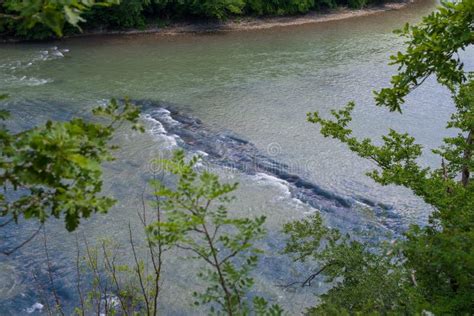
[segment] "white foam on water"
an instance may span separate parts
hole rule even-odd
[[[305,214],[312,214],[319,211],[319,210],[302,201],[296,197],[292,197],[292,194],[290,190],[290,184],[286,181],[271,175],[264,173],[258,173],[252,178],[262,185],[269,185],[275,187],[283,193],[278,197],[280,200],[287,199],[292,208],[295,208],[303,210]]]
[[[302,207],[306,207],[307,209],[303,214],[307,216],[312,215],[318,212],[319,213],[321,213],[321,210],[313,207],[295,198],[293,200],[297,201],[297,204]]]
[[[44,85],[53,82],[53,80],[51,79],[46,79],[38,78],[34,77],[22,76],[7,75],[5,79],[0,77],[0,84],[3,88],[14,87],[25,87],[23,86],[31,87]]]
[[[273,176],[269,175],[265,173],[258,173],[253,177],[258,183],[262,183],[262,184],[274,186],[281,190],[282,194],[281,198],[287,198],[291,197],[291,191],[290,193],[289,183],[286,181]]]
[[[179,136],[173,134],[171,135],[167,132],[162,123],[158,120],[154,118],[149,114],[141,115],[145,121],[149,122],[149,126],[148,131],[151,135],[155,137],[163,143],[166,149],[170,149],[174,148],[178,146],[178,142]]]
[[[306,212],[311,213],[315,211],[319,211],[319,210],[311,206],[307,203],[306,203],[295,197],[293,197],[292,200],[295,204],[297,207],[301,207],[310,208],[310,210]]]
[[[44,61],[57,59],[62,58],[64,58],[66,53],[70,52],[70,50],[66,48],[65,49],[61,49],[56,46],[54,46],[45,50],[41,50],[39,53],[39,57],[34,60]]]
[[[53,82],[53,80],[49,79],[44,79],[32,77],[22,76],[24,77],[18,78],[20,82],[24,84],[22,85],[29,86],[38,86]]]
[[[152,113],[153,115],[157,115],[160,119],[167,123],[171,125],[178,125],[179,123],[178,121],[174,120],[171,116],[171,112],[168,110],[164,108],[157,108],[159,109],[155,109]]]
[[[205,157],[209,156],[209,154],[203,151],[199,150],[195,152],[196,154],[200,156]]]
[[[354,199],[354,203],[362,208],[368,209],[366,208],[370,209],[372,208],[371,206],[363,202],[356,199]]]
[[[150,132],[154,135],[168,134],[162,123],[154,118],[145,116],[145,120],[146,119],[152,122],[153,122],[151,129],[150,127]]]
[[[41,62],[63,58],[64,58],[66,54],[70,52],[68,48],[61,49],[56,46],[43,50],[37,51],[32,57],[31,55],[24,60],[19,60],[9,61],[0,65],[0,69],[4,69],[12,71],[22,70],[30,67],[39,62]]]
[[[38,78],[31,74],[31,70],[25,71],[35,65],[47,61],[63,58],[70,51],[67,49],[60,49],[56,46],[55,46],[45,50],[37,51],[32,57],[31,55],[24,60],[17,60],[4,63],[0,65],[1,72],[3,76],[0,76],[1,84],[4,87],[17,87],[28,86],[30,87],[39,86],[53,82],[53,79],[48,79]]]
[[[34,303],[31,307],[27,308],[26,307],[26,312],[29,314],[34,313],[36,311],[42,311],[42,310],[44,307],[44,305],[38,302]]]

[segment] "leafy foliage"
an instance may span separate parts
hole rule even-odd
[[[186,163],[184,151],[177,151],[172,159],[160,161],[164,169],[177,177],[176,189],[171,189],[158,180],[154,182],[157,197],[166,218],[151,224],[147,229],[150,240],[168,245],[173,245],[190,253],[196,258],[205,262],[207,267],[200,270],[197,276],[203,280],[207,287],[204,291],[194,293],[196,305],[209,304],[211,313],[234,315],[246,315],[250,313],[251,307],[246,298],[254,282],[250,273],[257,263],[260,251],[253,244],[265,235],[263,225],[266,217],[258,217],[254,219],[244,218],[233,218],[229,215],[226,205],[234,198],[228,195],[237,188],[237,184],[221,184],[217,176],[206,171],[198,173],[194,168],[200,157],[195,156]],[[277,306],[269,306],[263,298],[256,298],[254,302],[255,308],[259,310],[261,315],[280,315],[283,311]]]
[[[407,24],[402,30],[396,32],[407,39],[407,48],[405,53],[399,53],[391,57],[393,65],[397,65],[399,73],[391,78],[392,87],[383,89],[376,93],[376,104],[386,106],[392,111],[401,111],[400,105],[404,102],[404,97],[411,91],[420,85],[431,75],[435,74],[439,82],[453,91],[457,86],[466,80],[466,76],[463,70],[463,65],[458,56],[459,51],[474,43],[474,1],[468,0],[450,2],[444,0],[439,10],[425,17],[419,25],[411,26]]]
[[[84,15],[87,22],[82,24],[86,27],[91,28],[104,26],[104,25],[110,28],[116,28],[120,29],[127,28],[134,28],[132,27],[140,28],[145,25],[145,18],[144,14],[145,4],[143,0],[128,0],[126,1],[121,1],[118,5],[107,7],[100,7],[92,10]]]
[[[74,310],[75,315],[101,314],[106,315],[158,315],[158,303],[163,284],[162,273],[166,255],[173,248],[179,248],[206,262],[206,266],[197,273],[207,287],[203,292],[195,293],[195,305],[208,305],[210,314],[225,315],[243,315],[278,316],[283,315],[283,311],[279,305],[270,305],[264,298],[256,296],[250,301],[248,293],[254,283],[249,274],[257,262],[260,251],[253,246],[254,242],[266,234],[263,228],[264,216],[252,220],[247,218],[235,219],[228,216],[225,205],[233,198],[227,195],[234,190],[237,184],[221,184],[216,175],[206,172],[198,172],[194,170],[199,157],[195,157],[186,163],[183,151],[178,151],[171,160],[160,160],[166,170],[177,176],[177,187],[173,189],[156,180],[151,183],[155,193],[152,203],[152,212],[148,211],[143,197],[143,212],[138,211],[141,224],[146,233],[146,239],[137,241],[133,238],[132,227],[129,223],[129,249],[125,250],[124,244],[108,240],[102,240],[92,247],[84,236],[84,251],[79,250],[79,242],[77,238],[76,275],[76,283],[79,299]],[[64,315],[62,303],[56,294],[53,299],[47,297],[43,298],[49,312]],[[133,263],[124,263],[123,252],[132,253]],[[55,295],[54,284],[51,280],[52,291]],[[52,281],[53,277],[52,271],[48,271]],[[148,254],[144,256],[143,250]]]
[[[284,253],[290,255],[296,261],[314,260],[320,267],[304,281],[296,283],[305,286],[310,286],[313,279],[320,275],[324,275],[324,281],[334,285],[327,293],[320,296],[321,304],[308,310],[308,314],[315,315],[347,315],[358,314],[362,315],[399,314],[414,314],[420,302],[416,292],[411,290],[412,281],[399,253],[400,249],[395,244],[385,243],[374,250],[374,245],[362,243],[351,239],[349,235],[341,235],[338,230],[325,227],[319,212],[306,219],[286,224],[284,230],[288,237]]]
[[[132,236],[131,226],[129,226],[131,251],[135,262],[128,264],[124,263],[120,255],[123,251],[123,245],[111,240],[102,240],[95,246],[90,245],[84,237],[85,250],[83,254],[78,250],[76,261],[77,278],[76,282],[79,298],[78,306],[74,310],[74,315],[88,315],[92,314],[115,315],[157,315],[159,294],[161,289],[162,252],[168,250],[157,247],[146,241],[146,249],[152,260],[143,260],[137,253],[137,245]]]
[[[39,0],[35,1],[29,0],[7,0],[1,3],[0,12],[0,30],[6,25],[19,30],[30,30],[38,24],[43,25],[52,31],[58,36],[62,36],[64,27],[66,22],[78,28],[78,23],[86,21],[80,16],[83,12],[95,6],[105,6],[118,3],[118,0],[101,0],[97,1],[93,0]]]
[[[50,215],[57,218],[64,216],[66,227],[70,232],[77,227],[81,218],[88,218],[93,212],[105,213],[114,203],[114,199],[100,195],[102,187],[102,163],[113,160],[111,151],[117,147],[109,145],[115,130],[124,122],[131,122],[134,129],[141,129],[138,122],[139,110],[127,100],[122,108],[116,100],[112,100],[108,106],[95,109],[94,114],[104,116],[109,119],[109,124],[97,123],[90,123],[78,118],[65,122],[57,122],[49,121],[44,125],[15,134],[8,131],[4,125],[0,126],[0,183],[5,190],[0,196],[0,218],[6,219],[3,225],[11,220],[17,221],[19,218],[36,219],[43,223]]]
[[[366,313],[373,310],[383,313],[421,313],[424,309],[439,314],[469,314],[474,308],[474,290],[472,281],[474,277],[474,185],[472,181],[472,172],[474,165],[474,81],[470,74],[464,72],[462,61],[452,56],[473,43],[474,1],[466,0],[454,3],[444,3],[440,10],[426,17],[420,25],[411,27],[407,25],[401,34],[409,39],[407,53],[399,53],[391,59],[400,66],[399,73],[392,78],[392,87],[383,89],[376,94],[376,103],[387,106],[391,111],[400,111],[403,98],[432,74],[436,75],[439,82],[451,90],[456,108],[446,128],[455,128],[458,132],[457,136],[444,139],[444,145],[432,151],[440,156],[442,163],[438,169],[424,168],[417,164],[423,149],[410,135],[392,130],[382,138],[382,145],[376,145],[368,138],[360,140],[353,136],[350,128],[351,114],[355,104],[351,102],[341,110],[331,112],[332,119],[322,118],[318,112],[308,114],[308,121],[320,125],[322,134],[346,144],[351,151],[375,163],[377,168],[367,174],[381,185],[392,184],[406,186],[434,208],[426,227],[413,226],[406,234],[406,240],[401,241],[397,252],[390,250],[387,254],[383,245],[379,245],[377,250],[372,250],[356,242],[340,241],[334,243],[330,233],[321,228],[319,221],[301,223],[297,231],[292,225],[286,230],[290,235],[289,250],[305,257],[314,249],[314,259],[322,261],[344,259],[343,270],[332,270],[324,271],[334,280],[340,277],[338,285],[323,296],[321,305],[314,308],[315,312]],[[313,244],[297,242],[309,237]],[[317,252],[325,242],[324,251]]]
[[[16,0],[7,0],[0,10],[0,29],[11,35],[28,39],[39,39],[51,37],[51,31],[57,36],[62,36],[64,32],[69,33],[77,32],[81,27],[88,29],[102,28],[113,29],[142,28],[148,24],[158,24],[171,19],[179,20],[199,18],[219,20],[224,20],[230,17],[246,15],[267,16],[274,16],[302,14],[315,10],[345,6],[357,9],[381,2],[383,0],[274,0],[270,1],[260,0],[124,0],[112,0],[90,1],[86,0],[64,1],[43,1],[38,3]],[[68,27],[68,24],[75,27]]]
[[[292,14],[305,13],[315,8],[318,1],[312,0],[307,0],[273,1],[249,0],[246,5],[247,12],[258,15],[277,15]],[[331,7],[333,5],[328,5]]]

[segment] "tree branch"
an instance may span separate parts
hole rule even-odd
[[[41,224],[37,230],[27,239],[23,242],[14,248],[8,251],[2,251],[1,253],[7,256],[11,255],[12,254],[16,251],[18,250],[34,239],[36,237],[43,227],[43,224]]]
[[[302,281],[295,281],[291,283],[284,285],[279,285],[277,286],[285,289],[295,285],[300,284],[301,286],[302,287],[309,286],[307,287],[311,286],[311,282],[327,268],[332,265],[336,263],[334,262],[333,262],[325,265],[317,271],[314,273],[313,273],[304,280]]]

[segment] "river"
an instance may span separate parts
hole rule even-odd
[[[435,1],[418,1],[402,9],[343,20],[272,29],[235,32],[171,35],[98,36],[71,39],[55,42],[4,45],[0,47],[0,88],[11,95],[5,107],[12,112],[11,129],[20,130],[53,119],[63,120],[76,116],[87,116],[91,109],[111,98],[128,96],[143,106],[143,121],[148,131],[144,134],[135,133],[126,128],[120,129],[116,141],[120,146],[116,161],[106,166],[105,191],[120,201],[107,215],[97,215],[82,223],[78,233],[92,241],[105,236],[124,243],[128,237],[126,228],[130,220],[139,235],[136,212],[148,179],[156,168],[151,162],[153,158],[167,155],[171,150],[181,146],[191,154],[215,150],[216,142],[229,156],[216,158],[211,152],[205,164],[227,181],[239,181],[237,199],[231,211],[241,216],[266,215],[269,237],[260,245],[266,252],[256,274],[257,290],[265,292],[272,301],[277,301],[295,313],[314,303],[314,292],[323,292],[327,285],[320,284],[311,289],[284,291],[275,285],[303,276],[308,266],[293,267],[288,260],[278,255],[282,247],[280,229],[283,223],[303,217],[319,209],[331,225],[365,236],[387,232],[399,233],[410,223],[423,223],[431,210],[407,190],[395,187],[381,187],[364,175],[373,165],[357,157],[336,141],[322,138],[317,127],[305,122],[306,112],[317,110],[327,116],[331,108],[340,108],[353,99],[357,104],[352,125],[355,135],[377,137],[391,128],[411,133],[426,148],[421,162],[429,167],[440,162],[428,149],[437,147],[448,133],[442,128],[454,109],[449,93],[432,79],[408,97],[402,115],[374,106],[372,90],[386,86],[395,69],[387,65],[389,55],[403,49],[403,41],[391,32],[406,22],[415,22],[434,9]],[[41,237],[12,256],[0,259],[0,315],[27,314],[27,308],[40,300],[37,283],[46,282],[45,257]],[[76,298],[74,280],[75,237],[66,232],[62,221],[51,220],[47,226],[48,243],[59,295],[70,309]],[[168,260],[161,308],[165,315],[191,314],[192,290],[200,287],[193,277],[194,262],[183,265],[182,257],[176,256]],[[259,157],[261,163],[276,163],[283,173],[270,168],[248,168],[240,162],[249,157]],[[183,138],[186,126],[179,121],[199,118],[198,130],[187,143]],[[0,237],[9,243],[24,237],[15,226]],[[466,68],[474,68],[473,50],[463,53]],[[36,227],[31,223],[21,223],[21,231],[31,231]],[[298,183],[290,181],[288,175],[297,176]],[[192,314],[201,314],[201,310],[193,310]]]

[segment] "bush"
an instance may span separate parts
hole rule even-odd
[[[255,0],[247,0],[246,11],[251,14],[262,15],[277,15],[292,14],[305,13],[309,11],[315,7],[315,0],[275,0],[271,1]]]
[[[139,28],[145,26],[145,18],[143,13],[145,6],[144,2],[141,0],[123,0],[119,5],[111,7],[99,7],[95,8],[85,15],[86,22],[85,23],[85,27],[90,28],[94,28],[101,27],[122,29],[127,28]]]
[[[200,18],[223,20],[231,16],[247,15],[266,16],[274,16],[303,14],[313,10],[319,10],[341,6],[346,6],[356,9],[362,8],[372,3],[379,3],[385,0],[122,0],[119,5],[108,7],[96,6],[84,14],[85,22],[80,22],[82,29],[93,29],[98,28],[113,29],[144,28],[148,22],[154,21],[175,19]],[[33,28],[22,22],[14,20],[0,26],[0,30],[3,34],[32,40],[49,38],[54,36],[54,32],[46,26],[38,25]],[[77,29],[71,28],[63,30],[67,34],[76,33]],[[0,7],[0,11],[7,9]]]
[[[47,39],[53,37],[53,33],[50,28],[44,25],[40,24],[35,25],[33,28],[28,28],[28,26],[23,23],[20,23],[16,21],[12,21],[11,23],[7,24],[5,28],[5,32],[10,31],[12,36],[34,41],[35,40],[40,40]]]
[[[199,1],[193,0],[191,6],[191,13],[201,16],[205,16],[219,19],[221,20],[226,18],[230,15],[236,15],[241,14],[245,4],[244,0],[211,0]]]
[[[348,7],[351,8],[356,9],[360,9],[366,6],[368,6],[367,5],[369,1],[367,0],[348,0]]]

